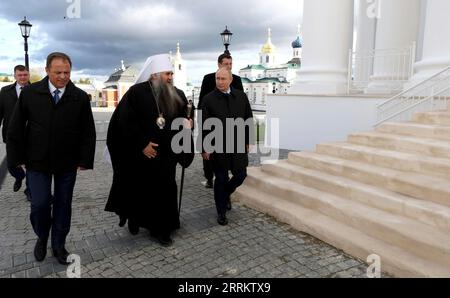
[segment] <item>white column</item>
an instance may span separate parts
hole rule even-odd
[[[402,85],[398,83],[401,80],[407,80],[411,72],[410,64],[414,61],[393,56],[398,50],[410,48],[418,39],[420,12],[420,0],[379,0],[379,13],[377,21],[376,38],[376,44],[377,56],[374,62],[374,74],[371,79],[372,81],[365,93],[390,93],[392,89],[401,89]]]
[[[374,50],[375,46],[376,22],[375,13],[376,15],[376,3],[365,0],[358,0],[359,4],[359,8],[357,20],[357,29],[356,46],[355,51],[359,54],[365,56]],[[355,81],[367,81],[367,78],[373,74],[373,63],[371,59],[357,59],[355,62]]]
[[[417,83],[433,75],[446,67],[450,66],[450,27],[449,23],[450,19],[450,1],[446,0],[427,0],[427,9],[425,23],[425,28],[422,60],[415,64],[415,74],[410,83]]]
[[[302,66],[297,74],[297,78],[290,89],[289,93],[294,94],[345,94],[347,89],[348,57],[349,50],[352,48],[353,28],[353,22],[354,0],[305,0],[303,14],[303,53]]]

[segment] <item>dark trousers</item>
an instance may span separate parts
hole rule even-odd
[[[231,171],[232,177],[230,180],[228,170],[219,169],[215,169],[214,173],[216,177],[214,185],[214,196],[217,212],[220,216],[226,213],[227,202],[230,198],[230,196],[244,181],[247,176],[246,168],[236,171]]]
[[[64,247],[67,236],[70,230],[71,218],[71,208],[73,192],[77,172],[73,171],[61,174],[50,174],[34,171],[27,171],[27,177],[31,194],[31,211],[30,218],[34,231],[39,238],[44,240],[48,239],[51,230],[51,244],[53,249],[59,249]],[[54,194],[53,203],[51,203],[51,195],[52,177],[54,180]]]
[[[214,172],[212,162],[211,160],[203,160],[203,164],[204,176],[207,180],[212,180],[214,177]]]

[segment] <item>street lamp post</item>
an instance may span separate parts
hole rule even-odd
[[[229,54],[230,54],[228,48],[231,42],[231,38],[233,34],[232,32],[228,30],[227,25],[225,29],[221,34],[220,32],[220,34],[222,38],[223,43],[225,47],[225,49],[224,53]]]
[[[28,44],[27,40],[30,35],[32,24],[27,21],[25,16],[23,21],[18,24],[20,28],[22,35],[25,41],[24,43],[25,59],[25,65],[28,71],[29,69],[29,65],[28,48]]]

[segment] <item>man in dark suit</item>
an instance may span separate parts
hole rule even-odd
[[[11,118],[7,134],[7,149],[8,165],[17,167],[25,166],[27,170],[27,177],[31,194],[31,211],[30,218],[33,229],[38,237],[34,250],[34,255],[37,261],[44,260],[47,250],[47,242],[51,229],[51,243],[53,254],[61,264],[68,265],[67,258],[70,254],[65,248],[65,244],[70,228],[72,209],[72,197],[77,174],[77,170],[84,170],[93,168],[96,139],[95,126],[88,96],[85,92],[75,86],[70,80],[72,64],[69,56],[63,53],[51,53],[47,58],[46,71],[48,76],[42,80],[26,87],[22,91]],[[54,191],[52,200],[51,186],[54,178]]]
[[[14,108],[18,99],[23,88],[29,84],[29,80],[30,76],[28,71],[25,66],[21,65],[17,65],[14,69],[14,77],[16,81],[14,84],[3,87],[0,92],[0,125],[2,125],[2,135],[3,141],[6,145],[7,139],[7,131],[10,119]],[[26,175],[24,169],[21,167],[8,167],[8,170],[12,176],[16,179],[13,188],[14,192],[19,191],[22,185],[22,182]],[[24,192],[28,199],[30,201],[29,191],[27,187]]]
[[[216,79],[215,77],[216,73],[211,73],[204,76],[199,97],[198,106],[200,110],[203,102],[203,98],[211,92],[216,89]],[[208,188],[212,188],[214,175],[212,167],[211,162],[207,160],[203,160],[204,175],[207,180],[205,186]],[[223,53],[218,58],[218,68],[225,68],[230,71],[232,70],[232,58],[230,54]],[[233,79],[231,84],[231,88],[243,91],[243,87],[241,79],[239,76],[233,74]]]
[[[232,75],[231,71],[225,68],[220,68],[216,74],[216,89],[205,97],[202,106],[202,158],[211,162],[216,179],[214,185],[214,195],[218,217],[217,221],[221,225],[227,225],[226,211],[230,209],[230,196],[243,182],[247,175],[246,169],[248,165],[248,158],[249,146],[254,143],[254,128],[252,110],[246,94],[242,91],[230,88],[232,80]],[[208,136],[209,133],[215,134],[213,139]],[[232,179],[229,178],[229,170],[233,174]],[[208,140],[210,139],[213,144],[208,144]],[[214,127],[214,132],[209,127]]]

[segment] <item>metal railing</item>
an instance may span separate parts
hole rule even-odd
[[[402,92],[377,106],[377,122],[375,126],[379,125],[387,121],[410,121],[414,113],[433,111],[447,109],[450,98],[450,66],[425,80]]]
[[[348,80],[347,94],[364,93],[371,83],[382,80],[390,82],[384,91],[388,93],[395,93],[401,91],[405,83],[407,83],[413,74],[413,67],[416,57],[416,43],[413,43],[411,46],[403,48],[387,49],[377,49],[357,52],[352,50],[349,51]]]

